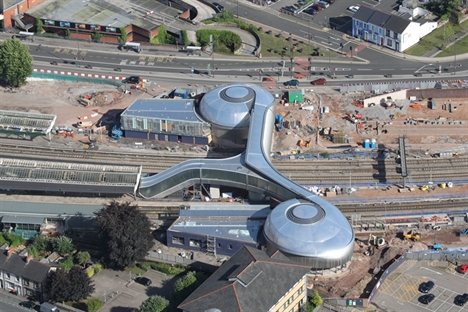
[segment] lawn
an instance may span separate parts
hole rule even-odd
[[[312,47],[308,45],[307,39],[299,41],[294,38],[290,43],[285,35],[280,37],[276,34],[272,33],[268,34],[260,30],[258,33],[261,40],[261,51],[262,57],[274,57],[283,56],[288,57],[290,56],[289,47],[294,45],[296,48],[293,54],[294,57],[301,56],[310,56],[315,50],[313,42],[311,42]],[[323,57],[328,59],[330,53],[330,57],[334,58],[338,55],[334,52],[330,52],[323,48],[320,49],[320,54],[323,54]]]
[[[452,55],[458,54],[456,55],[461,54],[468,53],[468,37],[465,37],[457,42],[457,43],[447,48],[436,56],[437,57],[454,56]]]
[[[444,42],[444,26],[442,26],[421,39],[419,43],[404,52],[407,54],[417,56],[422,56],[431,50],[436,47],[441,47]],[[450,23],[453,29],[455,35],[450,38],[446,38],[447,43],[452,38],[459,32],[464,30],[468,28],[468,20],[460,24],[456,25]],[[459,43],[458,42],[455,48],[457,54],[465,53],[463,48],[466,48],[466,44],[463,46],[458,47]],[[443,51],[442,53],[436,56],[447,56],[452,55],[456,52],[448,52],[448,54],[440,55],[446,52]]]

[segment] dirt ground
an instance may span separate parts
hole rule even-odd
[[[322,152],[333,146],[332,142],[321,135],[316,145],[317,130],[331,128],[331,133],[338,136],[343,136],[351,140],[352,145],[361,148],[365,139],[376,139],[380,148],[396,148],[398,144],[398,137],[407,136],[407,145],[415,149],[425,149],[437,151],[448,149],[459,149],[461,145],[468,146],[468,103],[464,103],[466,99],[437,99],[437,109],[428,108],[428,99],[415,102],[421,104],[421,108],[412,108],[409,100],[395,100],[395,108],[386,108],[378,102],[374,107],[360,108],[352,104],[354,100],[359,100],[362,96],[354,93],[343,95],[325,87],[318,92],[305,92],[304,102],[299,104],[289,103],[285,105],[277,104],[277,113],[281,114],[285,123],[284,131],[275,133],[274,151],[298,150],[300,154],[315,151]],[[368,130],[359,130],[357,125],[346,119],[347,114],[358,114],[362,114],[361,122]],[[323,120],[319,120],[318,106],[323,107],[329,107],[330,112],[323,115]],[[452,113],[441,108],[443,103],[452,103],[457,109]],[[311,148],[299,147],[298,143],[301,139],[312,140]],[[408,124],[408,120],[422,120],[417,126]],[[312,111],[301,109],[301,105],[314,107]],[[376,130],[377,120],[380,124],[379,134]],[[440,123],[437,124],[426,124],[426,120]],[[457,124],[449,124],[456,120]],[[385,98],[385,94],[379,97]]]

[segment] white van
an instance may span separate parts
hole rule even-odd
[[[320,1],[317,3],[325,9],[329,7],[329,3],[324,1]]]

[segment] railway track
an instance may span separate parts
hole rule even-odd
[[[313,159],[288,161],[284,160],[273,160],[273,165],[285,176],[301,184],[315,184],[319,185],[342,184],[351,180],[357,183],[369,184],[384,183],[400,183],[402,180],[400,172],[400,166],[395,159],[347,158],[340,159]],[[180,155],[176,153],[150,153],[143,151],[137,153],[100,151],[96,150],[77,150],[65,148],[55,149],[40,147],[13,145],[0,145],[0,157],[9,157],[40,160],[55,161],[93,163],[111,165],[125,165],[130,166],[141,165],[143,174],[153,174],[161,172],[186,160],[204,157],[204,154]],[[430,181],[448,181],[465,183],[468,179],[468,157],[440,158],[407,158],[407,167],[410,175],[408,181],[415,183],[426,183]],[[222,158],[221,154],[209,158]]]

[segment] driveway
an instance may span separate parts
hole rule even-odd
[[[100,312],[130,312],[135,308],[139,308],[142,302],[152,295],[160,295],[170,300],[175,280],[172,275],[171,277],[157,271],[151,270],[147,272],[144,276],[152,280],[152,285],[148,287],[141,285],[130,280],[130,273],[125,271],[104,270],[91,278],[95,285],[95,291],[92,296],[100,299],[106,303]],[[136,277],[132,274],[131,278]]]

